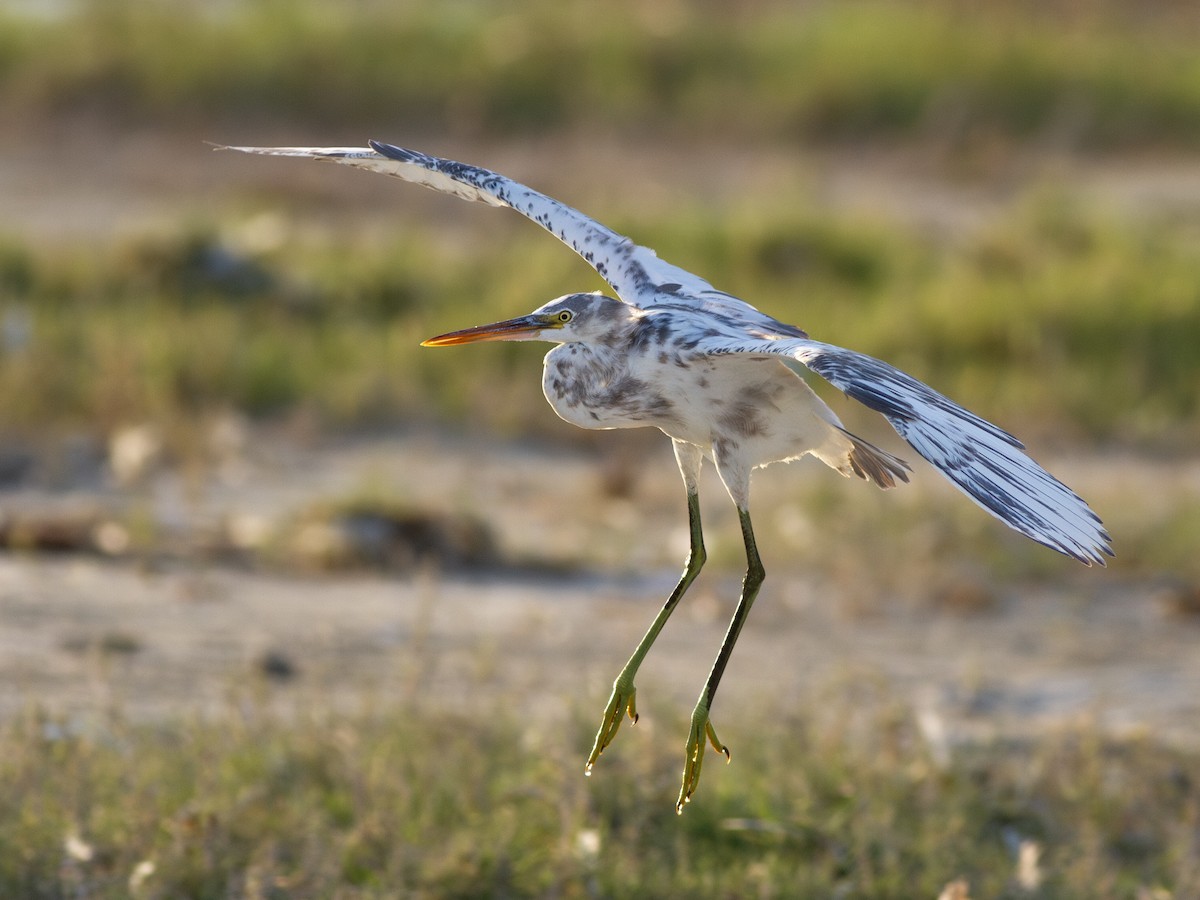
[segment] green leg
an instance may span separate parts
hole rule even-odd
[[[709,718],[709,713],[718,686],[741,630],[765,577],[765,572],[758,554],[748,511],[738,508],[747,557],[747,570],[740,599],[723,642],[691,719],[690,732],[685,751],[686,756],[681,789],[677,804],[677,812],[681,813],[685,803],[689,802],[698,784],[702,766],[706,740],[729,760],[730,752],[717,736]]]
[[[588,774],[599,756],[615,737],[625,714],[636,724],[638,718],[635,702],[636,691],[634,679],[643,660],[673,611],[700,571],[706,559],[701,527],[698,494],[689,490],[687,499],[688,503],[690,535],[690,551],[680,580],[627,663],[615,681],[610,699],[586,766]]]

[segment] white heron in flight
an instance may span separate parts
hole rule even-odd
[[[907,374],[873,357],[812,339],[798,327],[776,320],[566,205],[495,172],[371,140],[369,148],[228,148],[250,153],[327,160],[390,175],[466,199],[511,208],[533,220],[581,255],[613,289],[619,300],[596,293],[570,293],[517,318],[443,334],[423,342],[428,347],[497,340],[540,340],[556,344],[545,357],[542,389],[558,416],[582,428],[603,429],[655,426],[671,438],[687,495],[691,547],[679,582],[617,678],[587,763],[588,771],[616,735],[625,714],[637,722],[635,675],[656,637],[706,561],[697,494],[702,460],[711,459],[738,512],[748,562],[740,600],[691,718],[677,808],[680,812],[697,787],[707,741],[729,758],[711,723],[710,712],[721,677],[764,577],[748,510],[751,470],[810,454],[845,475],[856,475],[886,489],[908,479],[908,464],[846,431],[836,415],[799,376],[808,368],[868,407],[882,413],[908,443],[981,507],[1028,537],[1085,564],[1105,565],[1111,542],[1098,517],[1080,497],[1027,456],[1020,441]]]

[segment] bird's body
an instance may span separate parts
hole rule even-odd
[[[597,429],[655,426],[671,437],[687,495],[691,547],[681,579],[616,681],[587,766],[588,770],[614,737],[626,712],[636,722],[634,676],[654,640],[706,561],[698,505],[698,474],[704,458],[711,459],[737,508],[747,555],[747,570],[737,609],[692,716],[678,810],[689,800],[698,782],[706,740],[728,757],[710,722],[709,711],[730,654],[765,575],[749,520],[750,472],[756,467],[811,454],[845,475],[856,475],[887,489],[909,478],[905,462],[847,432],[833,412],[799,376],[802,371],[814,371],[856,400],[883,414],[906,441],[980,506],[1030,538],[1091,566],[1112,553],[1100,520],[1078,496],[1027,456],[1020,441],[882,360],[810,339],[804,331],[763,313],[556,200],[491,171],[372,141],[370,148],[232,148],[245,152],[324,159],[391,175],[463,198],[516,209],[576,250],[617,293],[619,300],[598,294],[569,294],[517,318],[440,335],[423,343],[436,346],[487,340],[543,340],[558,344],[546,355],[542,390],[557,414],[572,425]]]
[[[644,311],[596,293],[564,297],[542,308],[552,316],[556,309],[571,309],[576,323],[590,319],[597,325],[576,324],[576,329],[588,328],[595,336],[559,344],[545,356],[542,390],[553,409],[562,419],[581,428],[604,429],[655,426],[677,441],[695,446],[706,457],[720,460],[722,476],[735,502],[748,503],[749,470],[775,462],[791,460],[809,453],[846,475],[870,471],[874,481],[888,488],[894,476],[906,479],[905,464],[845,432],[835,414],[798,375],[776,360],[736,356],[713,356],[697,349],[689,310],[664,307]]]

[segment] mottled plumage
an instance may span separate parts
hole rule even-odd
[[[494,172],[373,141],[368,148],[230,148],[250,153],[315,158],[385,173],[469,200],[516,209],[567,244],[595,268],[620,299],[594,294],[568,294],[522,317],[430,338],[428,346],[487,340],[544,340],[559,344],[546,355],[542,389],[560,417],[583,428],[658,427],[671,437],[687,493],[692,548],[682,578],[617,680],[588,763],[588,769],[614,737],[625,713],[636,721],[634,675],[659,631],[698,573],[705,559],[697,496],[698,471],[704,458],[711,458],[738,511],[749,562],[739,605],[691,720],[679,810],[696,789],[706,740],[729,756],[709,721],[709,711],[728,658],[764,576],[749,517],[749,476],[754,467],[811,454],[843,474],[854,475],[886,488],[908,479],[907,463],[847,432],[831,409],[814,394],[800,374],[811,370],[868,407],[882,413],[908,443],[984,509],[1032,539],[1091,566],[1111,555],[1109,536],[1085,502],[1026,455],[1019,440],[882,360],[810,339],[804,331],[765,314],[566,205]]]

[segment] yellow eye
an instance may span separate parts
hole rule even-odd
[[[573,313],[569,310],[564,310],[559,313],[557,317],[560,322],[564,324],[570,321],[573,317]]]

